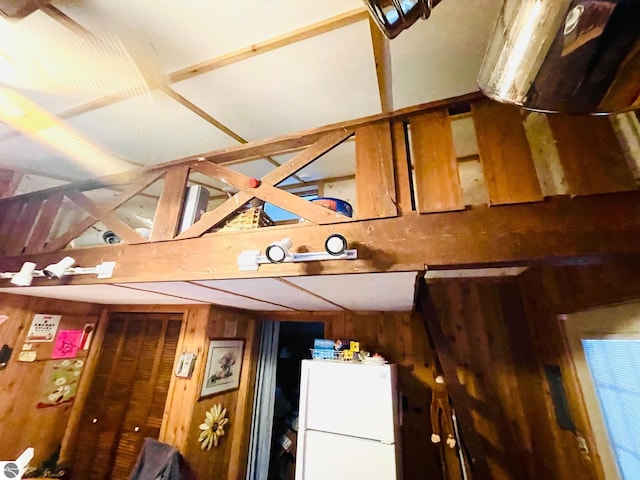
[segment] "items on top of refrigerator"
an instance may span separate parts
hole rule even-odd
[[[354,362],[360,362],[378,365],[388,363],[379,353],[372,354],[360,348],[360,342],[356,340],[345,340],[339,339],[335,340],[323,339],[314,339],[314,349],[311,349],[312,359],[317,360],[328,360]]]

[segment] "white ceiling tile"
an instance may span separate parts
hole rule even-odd
[[[311,291],[347,309],[355,311],[410,311],[413,307],[416,277],[416,272],[395,272],[391,273],[350,274],[342,275],[324,275],[286,278],[286,280],[301,287]]]
[[[54,176],[73,179],[83,179],[92,178],[94,175],[69,159],[65,158],[56,151],[26,136],[17,136],[0,142],[0,166],[7,168],[20,170],[25,169],[41,173],[45,176],[48,174]]]
[[[162,92],[156,90],[149,95],[136,97],[74,117],[69,123],[90,139],[116,154],[135,162],[146,164],[159,163],[231,146],[237,145],[237,141],[222,132]]]
[[[58,7],[72,18],[95,33],[108,33],[145,42],[156,54],[159,67],[166,73],[263,41],[352,9],[362,7],[360,0],[327,0],[320,2],[309,0],[271,0],[267,2],[256,0],[240,2],[213,2],[205,0],[193,0],[178,3],[170,0],[111,0],[107,2],[100,0],[84,0],[80,2],[55,1]]]
[[[227,291],[286,306],[297,310],[316,311],[339,310],[340,308],[311,294],[286,284],[276,279],[266,278],[264,279],[241,279],[200,281],[196,283]]]
[[[7,288],[0,288],[2,292],[14,294],[42,297],[102,304],[191,304],[204,303],[193,300],[187,300],[151,292],[138,291],[119,287],[114,285],[66,285],[62,286],[42,286]]]
[[[363,21],[355,24],[235,63],[174,85],[176,90],[230,128],[249,140],[256,140],[377,113],[380,109],[377,83],[368,23]]]
[[[186,299],[197,300],[202,302],[252,310],[263,310],[267,311],[276,310],[288,310],[286,307],[269,303],[224,292],[187,282],[147,282],[143,283],[134,283],[120,284],[121,286],[136,290],[163,293]]]
[[[394,108],[396,109],[477,91],[476,81],[482,59],[501,5],[503,0],[459,0],[443,2],[437,6],[427,20],[420,21],[391,41],[392,71]]]

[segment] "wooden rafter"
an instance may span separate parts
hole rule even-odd
[[[393,111],[393,102],[392,79],[390,45],[389,41],[384,35],[373,20],[369,17],[369,25],[376,70],[377,81],[382,112],[389,112]]]
[[[319,140],[313,145],[282,165],[270,172],[261,179],[263,184],[276,185],[295,173],[344,141],[354,133],[351,129],[328,134]],[[201,220],[177,237],[178,239],[199,236],[212,228],[254,198],[253,191],[249,192],[243,189],[214,210],[205,214]]]

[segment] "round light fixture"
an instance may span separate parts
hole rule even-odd
[[[348,246],[345,237],[339,234],[332,234],[326,239],[325,244],[325,251],[331,255],[337,256],[342,255],[346,251]]]
[[[273,243],[267,247],[265,253],[268,260],[272,263],[283,263],[289,255],[289,250],[293,244],[289,238],[284,239]]]

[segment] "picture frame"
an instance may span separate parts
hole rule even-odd
[[[207,359],[201,392],[201,398],[203,397],[217,394],[238,388],[242,367],[244,340],[240,339],[210,339],[207,355]]]

